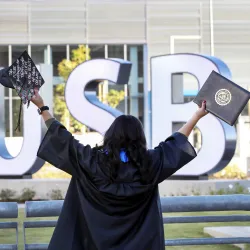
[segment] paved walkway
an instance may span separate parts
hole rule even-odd
[[[217,238],[230,237],[250,237],[250,227],[237,226],[233,226],[233,227],[228,226],[226,227],[205,227],[204,229],[204,233],[206,233],[213,237]],[[245,249],[244,244],[235,244],[235,246],[236,246],[243,250]]]

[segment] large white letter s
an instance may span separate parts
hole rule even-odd
[[[88,61],[87,61],[76,67],[70,75],[66,84],[65,93],[66,102],[69,110],[73,117],[89,127],[103,134],[108,128],[116,117],[122,114],[122,113],[100,102],[96,96],[96,88],[99,83],[95,80],[108,80],[116,84],[127,84],[130,75],[131,67],[131,63],[120,59],[93,59]]]

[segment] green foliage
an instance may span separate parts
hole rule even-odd
[[[4,202],[10,201],[12,200],[16,193],[16,192],[10,189],[3,189],[2,191],[1,189],[0,195],[1,201],[6,201]]]
[[[209,194],[210,195],[224,195],[241,194],[249,194],[250,192],[249,190],[242,186],[238,183],[234,184],[236,185],[230,184],[228,188],[224,189],[220,189],[215,191],[210,189]]]
[[[124,100],[125,95],[124,91],[120,90],[122,91],[116,91],[118,90],[111,89],[108,93],[106,99],[106,100],[109,105],[110,106],[114,108],[116,108],[122,100]]]
[[[49,195],[51,200],[63,200],[63,198],[62,191],[59,189],[55,189],[51,190],[51,191]]]
[[[84,62],[88,59],[90,59],[90,49],[83,45],[79,45],[77,49],[73,50],[72,51],[71,60],[67,60],[65,59],[61,61],[58,65],[58,70],[59,76],[63,77],[64,81],[68,81],[67,80],[70,74],[74,69],[75,67]]]
[[[239,183],[234,183],[236,184],[232,184],[228,185],[228,187],[224,189],[213,190],[210,188],[209,187],[209,192],[206,194],[201,194],[201,191],[199,190],[192,189],[191,192],[193,196],[208,195],[226,195],[243,194],[249,194],[250,196],[250,186],[249,188],[245,188],[245,187],[240,185]],[[184,193],[178,193],[174,194],[172,193],[168,196],[191,196],[191,195]]]
[[[237,180],[243,179],[247,179],[247,174],[242,171],[237,165],[228,165],[228,166],[219,172],[218,172],[210,177],[210,179],[239,179]]]
[[[200,190],[196,190],[192,189],[192,191],[191,191],[193,196],[200,196],[201,194]]]
[[[24,188],[22,191],[22,193],[20,197],[19,198],[20,201],[22,202],[34,200],[32,199],[35,197],[36,193],[35,191],[29,188]]]
[[[65,89],[65,83],[63,83],[55,86],[54,90],[55,104],[54,113],[56,117],[60,122],[64,124],[71,133],[74,133],[83,132],[81,131],[87,128],[81,123],[72,117],[69,112],[66,104],[64,95]],[[65,59],[61,61],[58,65],[58,70],[59,76],[61,76],[64,80],[66,82],[70,74],[78,65],[82,63],[88,59],[90,59],[90,49],[83,45],[79,45],[77,49],[73,50],[72,51],[71,60],[67,60]]]

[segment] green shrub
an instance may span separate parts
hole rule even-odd
[[[192,189],[192,191],[191,191],[193,196],[200,196],[201,194],[200,190],[196,190]]]
[[[1,201],[10,201],[12,200],[16,193],[16,192],[10,189],[2,189],[0,193],[0,197]]]
[[[55,189],[51,190],[51,191],[49,195],[50,199],[53,200],[63,200],[63,198],[62,191],[59,189]]]
[[[20,197],[19,198],[20,201],[22,202],[34,200],[32,199],[35,197],[36,193],[35,191],[29,188],[24,188],[22,191],[22,193]]]
[[[214,191],[210,189],[209,194],[210,195],[222,195],[239,194],[249,194],[250,192],[249,190],[242,186],[238,183],[234,184],[236,185],[230,184],[229,187],[226,189],[221,189]]]

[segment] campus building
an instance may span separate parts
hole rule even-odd
[[[146,134],[150,133],[149,122],[148,92],[150,88],[150,57],[175,53],[195,53],[216,56],[225,62],[231,70],[233,80],[238,84],[247,89],[249,88],[250,72],[250,4],[248,0],[230,0],[226,1],[218,0],[113,0],[28,0],[24,1],[0,0],[0,68],[9,66],[26,49],[37,65],[42,64],[53,64],[53,83],[47,83],[55,85],[64,81],[59,77],[57,67],[63,59],[70,59],[71,51],[81,44],[91,48],[90,58],[121,58],[132,62],[133,66],[129,83],[125,91],[127,95],[118,107],[122,112],[136,116],[143,122],[146,129]],[[15,129],[19,108],[19,99],[14,91],[5,89],[5,119],[6,137],[23,136]],[[238,140],[235,158],[243,160],[244,166],[248,166],[249,148],[249,117],[249,110],[246,106],[238,122]],[[185,102],[191,101],[197,92],[198,84],[193,76],[183,75],[183,93]],[[100,90],[102,95],[106,94],[109,88],[115,88],[104,84]],[[198,138],[195,143],[200,143]]]

